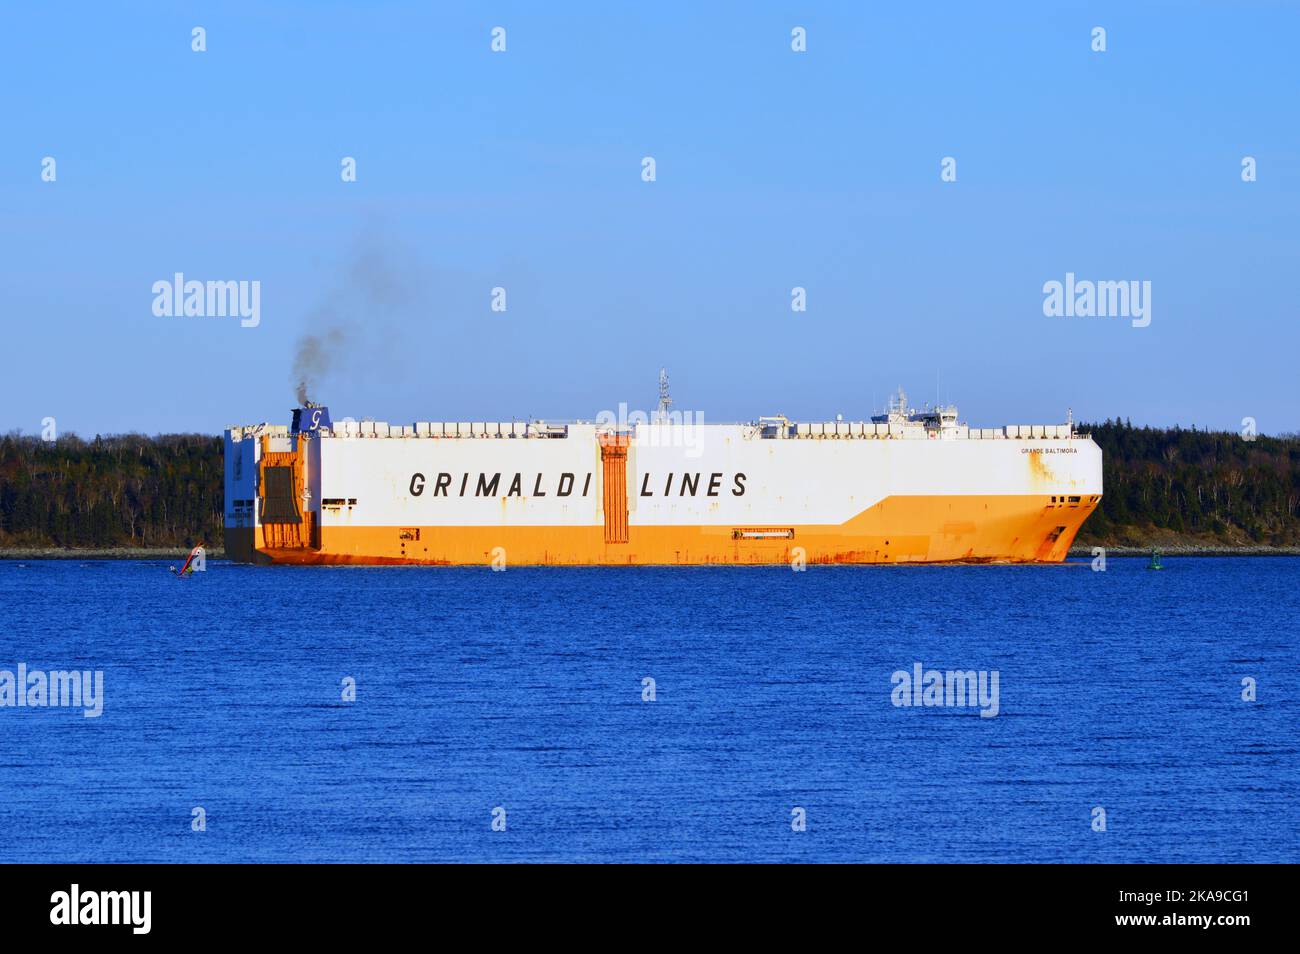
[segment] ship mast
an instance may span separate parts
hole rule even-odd
[[[667,423],[669,419],[669,409],[672,403],[669,391],[669,378],[666,369],[661,368],[659,375],[659,380],[658,387],[659,393],[658,418],[660,423]]]

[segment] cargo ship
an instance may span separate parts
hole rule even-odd
[[[1047,563],[1063,561],[1078,530],[1102,497],[1102,457],[1095,442],[1068,423],[978,428],[959,422],[955,406],[912,410],[901,390],[886,412],[861,421],[796,422],[777,415],[737,424],[697,424],[665,409],[629,422],[424,422],[332,421],[328,409],[314,404],[293,410],[291,423],[229,427],[225,432],[224,546],[231,560],[266,564],[591,565]]]

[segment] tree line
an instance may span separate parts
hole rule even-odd
[[[198,435],[63,437],[54,442],[11,434],[0,439],[0,547],[170,548],[221,544],[223,517],[223,439]],[[1086,522],[1078,542],[1105,544],[1140,543],[1157,530],[1224,544],[1300,546],[1300,438],[1259,436],[1250,441],[1237,434],[1178,428],[1133,427],[1127,420],[1080,426],[1103,448],[1104,494],[1100,507]]]
[[[149,437],[141,435],[103,436],[86,441],[70,434],[50,443],[36,437],[10,435],[0,438],[0,547],[162,548],[221,545],[223,517],[223,438],[192,434]]]
[[[1169,531],[1227,545],[1300,546],[1300,438],[1294,435],[1248,439],[1239,434],[1192,429],[1136,427],[1119,419],[1079,428],[1090,434],[1103,451],[1103,496],[1100,508],[1089,517],[1078,539],[1082,543],[1109,543],[1138,542],[1155,531]]]

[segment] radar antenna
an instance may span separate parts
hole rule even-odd
[[[666,369],[661,368],[659,375],[659,381],[658,385],[659,395],[658,415],[660,423],[666,423],[669,419],[669,409],[672,403],[672,400],[669,393],[669,378]]]

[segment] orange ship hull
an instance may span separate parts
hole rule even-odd
[[[422,565],[695,565],[956,563],[961,562],[1052,563],[1063,561],[1080,527],[1097,505],[1100,495],[1084,496],[1079,503],[1058,503],[1063,497],[1028,495],[890,496],[840,525],[795,525],[762,527],[629,525],[625,542],[606,542],[610,535],[603,526],[532,526],[318,527],[318,546],[283,546],[262,528],[226,528],[226,556],[240,562],[299,564]]]

